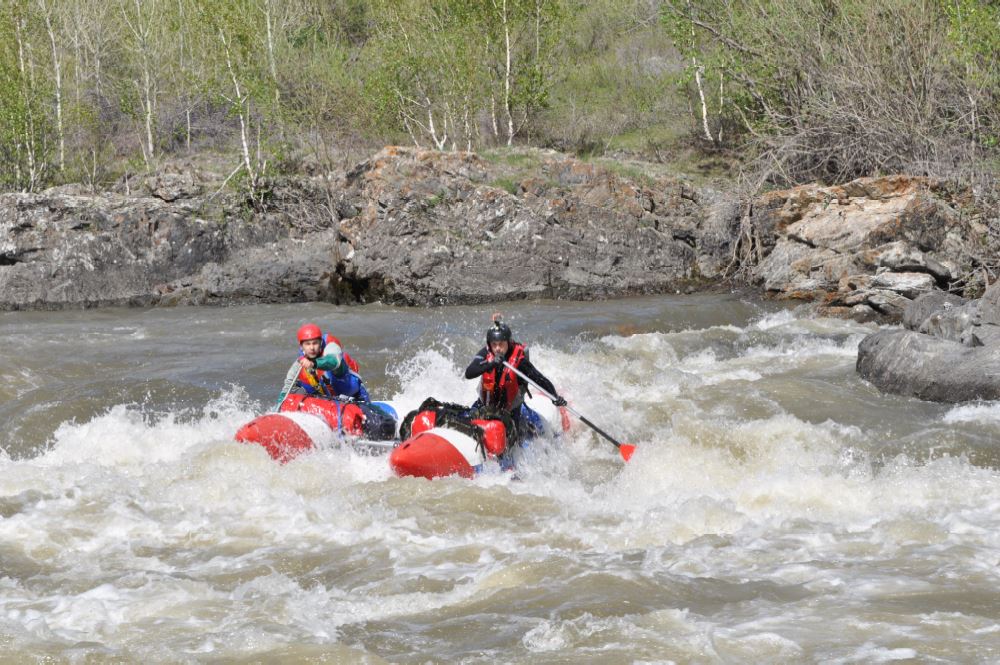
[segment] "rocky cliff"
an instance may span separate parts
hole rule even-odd
[[[909,302],[923,293],[960,288],[959,280],[973,271],[973,247],[984,234],[981,221],[969,213],[968,192],[952,192],[944,183],[926,178],[895,176],[883,178],[865,178],[837,187],[804,186],[767,194],[754,203],[751,220],[764,249],[764,259],[753,269],[753,278],[772,296],[813,301],[822,314],[850,317],[860,321],[899,322]]]
[[[89,193],[71,185],[37,194],[0,195],[0,309],[308,301],[365,302],[374,300],[413,305],[480,302],[529,297],[588,298],[711,288],[723,284],[748,233],[760,258],[749,270],[751,280],[772,296],[812,301],[822,313],[889,322],[900,321],[908,303],[922,293],[956,289],[973,267],[974,243],[984,235],[982,221],[967,213],[964,196],[933,180],[900,176],[860,180],[838,187],[806,186],[762,195],[743,216],[735,198],[646,168],[588,163],[551,151],[528,150],[490,159],[474,154],[389,147],[348,171],[275,182],[264,213],[247,208],[235,195],[218,195],[192,172],[160,174],[147,180],[140,191]]]
[[[286,182],[273,188],[267,213],[251,213],[236,200],[208,196],[189,175],[173,174],[150,179],[140,194],[84,193],[78,188],[59,188],[39,194],[0,195],[0,309],[47,308],[117,304],[162,305],[323,300],[334,302],[384,301],[405,304],[463,303],[527,297],[582,298],[669,291],[705,285],[718,278],[728,251],[725,206],[709,205],[709,196],[674,178],[626,178],[607,169],[553,153],[534,153],[527,174],[472,154],[388,148],[348,172]]]

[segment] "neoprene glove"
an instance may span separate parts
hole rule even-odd
[[[552,402],[556,407],[562,407],[567,405],[567,401],[561,396],[556,395]]]

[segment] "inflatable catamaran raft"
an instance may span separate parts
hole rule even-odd
[[[281,404],[277,413],[265,414],[244,425],[236,434],[237,441],[260,445],[277,461],[284,463],[307,451],[329,447],[345,440],[357,442],[385,442],[379,447],[392,449],[388,462],[396,475],[432,478],[454,475],[472,477],[482,470],[487,461],[495,459],[502,468],[512,468],[517,449],[524,439],[509,416],[501,412],[474,409],[429,398],[400,422],[396,408],[389,402],[364,402],[290,394]],[[635,449],[635,445],[619,442],[570,406],[558,408],[561,430],[568,431],[570,424],[568,411],[615,446],[624,460],[629,460]],[[532,381],[533,386],[548,398],[552,397]],[[398,438],[403,440],[397,445],[387,443]]]
[[[274,460],[285,463],[310,450],[328,448],[345,441],[389,442],[397,440],[398,415],[390,402],[360,402],[334,398],[289,394],[279,406],[278,412],[265,414],[256,418],[239,429],[235,435],[236,441],[261,445]],[[384,444],[389,449],[393,444]]]

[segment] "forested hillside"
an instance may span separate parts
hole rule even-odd
[[[571,150],[604,151],[617,136],[643,129],[655,138],[667,124],[672,136],[686,123],[673,90],[677,58],[655,3],[603,1],[583,4],[548,0],[445,1],[399,0],[12,0],[0,9],[0,188],[30,191],[67,180],[106,184],[126,171],[148,171],[172,156],[209,152],[232,153],[234,180],[253,188],[269,175],[298,168],[303,160],[325,165],[345,155],[356,159],[383,143],[402,142],[451,150],[529,142]]]
[[[529,144],[589,155],[626,152],[687,167],[686,158],[740,165],[754,188],[816,180],[832,182],[863,175],[902,171],[992,182],[1000,129],[1000,7],[984,0],[807,0],[795,3],[725,0],[72,0],[5,0],[0,8],[0,191],[34,191],[69,181],[107,187],[125,174],[151,172],[174,159],[212,158],[230,187],[239,187],[260,202],[271,176],[355,160],[384,143],[400,142],[452,151]]]

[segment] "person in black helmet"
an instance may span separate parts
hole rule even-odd
[[[465,378],[470,379],[480,378],[479,396],[472,408],[486,407],[504,410],[515,420],[522,439],[533,438],[544,430],[540,415],[524,403],[524,396],[528,389],[526,381],[504,366],[504,361],[517,369],[556,398],[552,401],[557,407],[566,405],[565,399],[558,395],[552,382],[536,369],[529,359],[527,347],[513,340],[511,328],[496,318],[486,334],[487,346],[479,351],[465,371]]]

